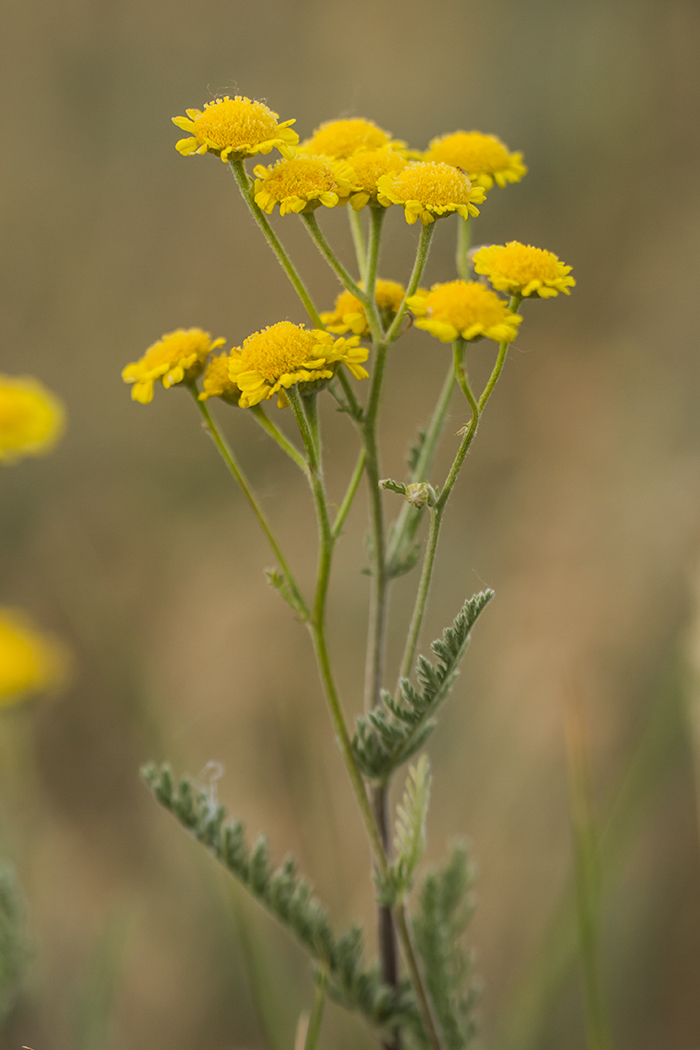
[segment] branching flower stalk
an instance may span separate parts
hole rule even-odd
[[[265,105],[239,97],[218,99],[173,121],[189,135],[176,144],[183,156],[214,154],[231,167],[243,199],[293,285],[313,327],[275,320],[217,357],[211,352],[225,341],[196,328],[168,333],[122,372],[135,400],[148,404],[156,384],[188,387],[205,427],[266,536],[279,566],[267,578],[309,630],[331,721],[368,838],[377,892],[380,956],[378,969],[365,971],[361,964],[361,935],[353,931],[336,942],[306,883],[295,875],[293,861],[272,874],[264,842],[248,853],[240,823],[225,824],[223,811],[184,779],[176,791],[169,770],[145,773],[158,799],[274,914],[297,935],[322,968],[308,1045],[317,1045],[327,974],[329,995],[365,1014],[385,1047],[398,1047],[405,1040],[418,1050],[469,1050],[474,1032],[473,993],[459,940],[465,925],[463,899],[470,883],[464,851],[456,851],[444,870],[423,882],[414,938],[409,896],[424,849],[430,778],[425,754],[411,770],[393,834],[387,796],[394,773],[424,746],[457,675],[474,623],[493,595],[490,590],[471,597],[431,650],[438,662],[416,657],[446,506],[521,321],[521,300],[567,294],[574,281],[554,254],[515,242],[476,251],[472,269],[491,283],[469,280],[468,231],[488,190],[518,181],[527,169],[495,137],[459,132],[433,141],[423,160],[372,122],[360,119],[331,121],[298,147],[297,133]],[[307,601],[244,472],[209,410],[211,396],[252,414],[262,429],[307,477],[318,522],[318,557],[313,599]],[[370,591],[363,713],[352,735],[344,714],[325,630],[334,551],[363,478],[368,488]],[[383,479],[378,434],[388,355],[411,321],[441,343],[453,344],[452,360],[427,428],[411,452],[407,482]],[[332,311],[320,315],[304,282],[267,217],[277,207],[281,216],[297,215],[343,288]],[[333,521],[328,503],[318,402],[328,388],[360,439],[356,462]],[[396,693],[385,691],[385,651],[390,580],[414,567],[421,553],[416,533],[426,506],[430,524]],[[379,277],[381,235],[388,213],[398,208],[421,229],[407,286]],[[420,288],[437,220],[458,221],[458,279]],[[469,405],[470,417],[442,488],[429,478],[456,385]],[[320,226],[318,211],[346,204],[357,258],[357,278],[341,263]],[[473,343],[484,339],[499,345],[490,378],[478,399],[471,389],[465,361]],[[296,424],[303,451],[266,415],[261,402],[275,398]],[[390,529],[385,524],[384,489],[403,495],[405,501]],[[245,160],[275,150],[283,156],[273,164],[247,173]],[[364,404],[354,383],[369,378]],[[366,238],[361,211],[369,214]]]

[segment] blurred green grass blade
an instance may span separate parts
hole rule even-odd
[[[122,908],[112,914],[97,942],[81,988],[75,1000],[74,1017],[74,1050],[113,1050],[113,1016],[116,993],[122,972],[126,949],[132,927],[132,917]]]
[[[576,695],[565,706],[565,734],[568,780],[568,793],[574,857],[574,874],[578,939],[578,954],[582,973],[588,1050],[612,1050],[613,1043],[608,1020],[601,960],[601,888],[600,843],[593,810],[589,734],[584,710]]]
[[[604,896],[607,884],[620,870],[634,841],[636,832],[653,805],[663,784],[675,767],[686,746],[685,699],[687,684],[685,668],[680,658],[676,657],[663,685],[651,704],[646,722],[618,783],[604,806],[600,847],[601,889]],[[523,966],[521,978],[504,1010],[504,1020],[493,1043],[497,1050],[536,1050],[556,1000],[576,961],[577,945],[577,923],[575,887],[571,876],[553,908],[543,936],[532,956]]]
[[[21,891],[12,866],[1,862],[0,867],[0,1032],[12,1009],[18,996],[28,956],[25,926],[25,911]]]

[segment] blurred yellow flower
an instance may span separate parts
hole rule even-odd
[[[559,292],[570,294],[569,289],[575,285],[575,280],[569,276],[571,267],[562,263],[555,254],[546,250],[524,245],[515,240],[504,245],[497,245],[480,248],[474,255],[474,268],[476,273],[487,276],[495,289],[524,297],[537,296],[544,298],[557,296]]]
[[[367,336],[370,330],[362,303],[348,291],[342,291],[336,299],[334,310],[320,315],[322,321],[329,331],[340,335],[350,332],[359,336]],[[385,325],[396,314],[403,300],[405,289],[397,282],[378,279],[375,286],[375,299]]]
[[[377,183],[381,176],[395,174],[403,170],[406,166],[407,161],[402,153],[388,147],[384,147],[380,149],[363,149],[354,153],[349,162],[352,166],[355,177],[356,191],[349,197],[349,202],[354,210],[359,210],[369,203],[377,204]]]
[[[472,215],[477,216],[479,212],[476,206],[484,200],[485,192],[482,186],[473,187],[468,177],[462,172],[448,164],[435,162],[410,162],[403,170],[395,175],[383,175],[377,180],[378,200],[383,207],[398,204],[404,206],[407,223],[412,224],[419,219],[424,226],[431,224],[437,218],[455,211],[465,219]]]
[[[30,695],[54,688],[61,684],[65,676],[68,655],[54,639],[37,630],[26,615],[19,610],[2,607],[0,611],[0,707],[7,707],[27,699]]]
[[[456,280],[451,282],[433,285],[429,292],[423,292],[407,299],[409,308],[416,318],[416,326],[425,330],[443,342],[451,342],[460,337],[468,341],[485,337],[500,343],[513,341],[522,318],[508,310],[508,305],[497,294],[480,283]]]
[[[11,462],[25,456],[42,454],[50,451],[63,432],[65,419],[65,410],[61,401],[34,378],[28,376],[16,377],[0,375],[0,461]]]
[[[299,149],[306,152],[324,154],[341,159],[347,159],[360,149],[376,150],[389,145],[400,149],[406,145],[402,141],[392,140],[390,134],[379,128],[374,122],[360,118],[353,118],[326,122],[316,129],[311,137],[303,142]]]
[[[297,325],[283,321],[248,336],[241,347],[232,351],[229,364],[229,376],[242,391],[240,402],[241,407],[250,407],[265,399],[271,399],[277,392],[279,407],[285,407],[289,402],[283,390],[300,383],[305,391],[320,388],[325,380],[331,379],[341,362],[358,379],[366,378],[368,374],[361,364],[368,358],[368,349],[358,346],[359,337],[335,339],[330,333]]]
[[[522,162],[522,153],[509,153],[508,149],[496,136],[483,134],[475,131],[469,132],[459,131],[432,140],[425,155],[425,160],[443,162],[462,169],[474,184],[483,186],[485,190],[491,190],[494,180],[500,188],[509,183],[518,182],[527,172],[527,168]]]
[[[293,147],[298,141],[298,134],[290,128],[295,118],[278,124],[278,115],[262,103],[240,96],[232,98],[226,96],[205,104],[204,110],[188,109],[186,117],[178,116],[171,119],[176,125],[193,136],[176,142],[176,149],[184,156],[209,152],[219,155],[224,162],[262,154],[268,154],[275,147],[285,156],[293,156]]]
[[[142,358],[127,365],[122,372],[122,378],[127,383],[133,383],[132,398],[144,405],[152,400],[154,382],[160,380],[166,389],[173,385],[196,378],[203,371],[206,359],[210,351],[223,344],[226,339],[220,338],[212,341],[210,335],[197,327],[186,330],[179,329],[163,335],[161,339],[150,347]]]
[[[341,197],[347,197],[356,186],[353,169],[345,162],[335,160],[331,157],[315,155],[305,155],[281,160],[269,168],[258,164],[253,171],[257,177],[254,187],[255,201],[262,210],[270,214],[277,204],[280,208],[280,214],[310,212],[321,206],[332,207],[338,204]]]
[[[211,397],[216,396],[230,404],[238,405],[242,391],[231,379],[229,374],[230,356],[227,352],[211,359],[207,365],[203,377],[202,385],[203,389],[199,396],[199,401],[205,401]]]

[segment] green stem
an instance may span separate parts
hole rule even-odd
[[[337,376],[345,394],[352,418],[358,423],[362,421],[363,417],[363,410],[357,398],[344,366],[342,366],[338,369]]]
[[[299,451],[284,435],[267,416],[260,405],[254,405],[249,410],[261,427],[297,465],[308,477],[309,468],[307,461]]]
[[[456,266],[459,277],[466,281],[471,280],[472,275],[468,255],[470,247],[471,223],[470,218],[464,219],[458,216],[457,237]]]
[[[365,288],[370,302],[376,305],[375,291],[383,222],[386,211],[383,207],[370,207],[370,232],[367,269]]]
[[[354,471],[332,527],[332,534],[334,539],[339,536],[353,502],[363,474],[365,466],[366,454],[364,449],[361,449]]]
[[[506,358],[509,344],[504,342],[500,345],[496,363],[478,403],[471,389],[463,364],[463,340],[457,340],[454,349],[454,362],[457,379],[472,410],[471,422],[466,426],[463,438],[434,508],[431,512],[431,523],[419,586],[408,636],[398,679],[410,677],[431,582],[440,530],[446,505],[467,454],[477,432],[482,413],[500,375]]]
[[[428,481],[431,470],[436,448],[446,420],[447,411],[454,388],[456,378],[454,368],[450,367],[425,434],[416,465],[410,476],[410,482]],[[387,554],[387,563],[391,568],[397,556],[403,551],[406,541],[412,539],[423,513],[404,501],[400,512],[392,529]]]
[[[295,289],[315,327],[320,329],[324,327],[317,311],[306,288],[297,271],[271,226],[265,214],[256,203],[249,178],[242,160],[230,161],[230,165],[242,195],[253,217],[259,226]]]
[[[407,310],[406,300],[415,294],[426,264],[434,232],[435,222],[427,226],[422,226],[418,247],[413,269],[404,299],[385,337],[388,345],[398,337],[403,319]]]
[[[315,997],[311,1015],[309,1021],[303,1050],[316,1050],[320,1032],[322,1018],[326,999],[326,990],[328,978],[328,969],[326,965],[321,965],[318,972]]]
[[[197,387],[193,382],[187,386],[203,419],[203,424],[229,470],[241,488],[263,531],[285,577],[299,609],[305,621],[309,620],[310,612],[259,503],[225,439],[219,430],[205,402],[199,401]]]
[[[381,328],[376,309],[376,305],[369,297],[366,291],[360,288],[336,256],[328,243],[319,226],[315,213],[301,213],[301,217],[312,239],[327,262],[347,291],[357,298],[364,306],[373,341],[378,342],[381,337]]]
[[[369,398],[363,426],[363,436],[366,455],[366,470],[370,502],[372,588],[371,593],[367,657],[365,679],[365,705],[368,709],[380,702],[383,673],[388,587],[389,578],[386,569],[386,564],[382,493],[379,486],[380,472],[376,427],[382,387],[386,364],[387,346],[380,343],[376,348],[375,362]]]
[[[394,917],[398,930],[404,954],[416,995],[418,1007],[427,1040],[432,1050],[442,1050],[442,1040],[439,1027],[420,967],[417,953],[415,949],[408,919],[404,904],[399,904],[394,909]]]
[[[356,254],[359,275],[362,282],[366,282],[367,272],[367,251],[361,213],[353,209],[349,202],[346,206],[352,236]]]
[[[318,519],[319,533],[319,563],[313,613],[308,622],[312,637],[320,675],[340,749],[354,790],[377,863],[383,876],[387,875],[388,865],[381,840],[367,795],[364,782],[353,753],[351,740],[344,717],[331,666],[326,637],[325,624],[326,603],[333,548],[335,541],[329,520],[319,452],[314,434],[317,429],[313,418],[309,422],[309,412],[315,417],[315,399],[308,399],[305,406],[296,386],[291,386],[287,392],[294,415],[300,430],[310,467],[310,482]]]

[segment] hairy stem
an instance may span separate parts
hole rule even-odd
[[[362,220],[361,212],[354,210],[349,203],[346,207],[347,212],[356,255],[359,275],[362,282],[366,282],[367,274],[367,250]]]
[[[471,267],[469,262],[468,253],[470,248],[471,218],[463,219],[458,216],[456,262],[457,272],[462,279],[467,281],[471,279]]]
[[[399,335],[402,322],[407,310],[406,300],[415,294],[426,264],[433,236],[435,223],[422,227],[414,265],[404,299],[385,337],[387,344],[393,342]]]
[[[375,304],[376,313],[376,305],[375,292],[383,223],[386,210],[382,207],[370,207],[370,231],[366,280],[365,287],[370,303]]]
[[[252,406],[249,410],[261,427],[297,465],[308,477],[309,467],[307,461],[301,453],[284,435],[267,416],[261,406],[259,405]]]
[[[333,523],[332,530],[333,539],[336,539],[340,534],[358,489],[365,467],[366,453],[363,448],[360,453],[343,500],[338,510],[337,515]]]
[[[442,1040],[437,1019],[427,989],[420,967],[417,953],[415,949],[409,922],[404,905],[399,903],[394,910],[394,917],[400,935],[403,951],[417,998],[417,1002],[426,1037],[432,1050],[443,1050]]]
[[[339,745],[360,809],[377,863],[383,875],[387,873],[387,862],[383,846],[366,792],[365,785],[354,756],[351,742],[332,670],[327,644],[325,624],[326,604],[333,549],[335,541],[330,524],[322,474],[316,415],[315,397],[303,400],[296,386],[291,386],[287,393],[300,431],[310,466],[310,481],[319,527],[319,557],[317,581],[313,609],[309,622],[319,671]]]
[[[450,367],[425,434],[416,465],[410,476],[410,482],[428,481],[437,445],[446,420],[447,411],[456,380],[454,368]],[[387,562],[390,567],[394,560],[404,546],[405,541],[414,535],[422,513],[404,500],[402,507],[392,528],[387,553]]]
[[[228,444],[218,428],[205,402],[199,401],[197,387],[193,382],[188,387],[203,420],[203,424],[229,470],[241,488],[263,531],[285,577],[298,607],[307,622],[311,615],[287,562],[277,542],[261,507]]]
[[[229,162],[242,195],[251,213],[267,240],[294,287],[310,318],[315,327],[320,329],[324,328],[317,310],[301,278],[271,226],[265,214],[255,202],[250,181],[242,159]]]
[[[309,213],[302,213],[301,217],[312,239],[327,262],[345,288],[363,304],[374,343],[378,342],[381,337],[381,329],[375,303],[369,297],[366,291],[360,288],[339,260],[328,243],[319,226],[314,212]]]

